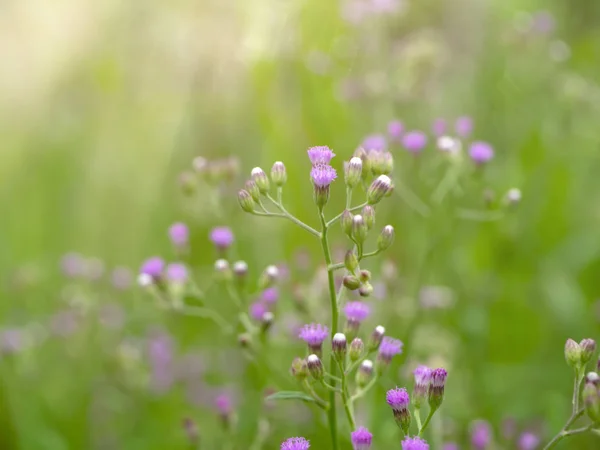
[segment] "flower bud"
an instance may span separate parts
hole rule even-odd
[[[373,287],[369,282],[365,282],[360,286],[359,291],[359,295],[363,297],[368,297],[372,294],[374,289]]]
[[[191,172],[187,171],[183,172],[179,175],[179,184],[184,194],[190,195],[196,192],[197,185],[197,181],[195,175]]]
[[[520,203],[522,196],[521,190],[517,188],[511,188],[506,194],[505,199],[505,203],[509,206],[514,206]]]
[[[371,163],[371,172],[376,176],[382,174],[383,155],[381,151],[373,149],[367,152],[368,158]]]
[[[372,229],[375,223],[375,210],[372,206],[368,205],[362,209],[361,213],[362,215],[368,230]]]
[[[354,153],[354,157],[360,158],[362,162],[362,171],[361,175],[363,180],[367,179],[370,174],[372,169],[372,165],[366,151],[362,148],[358,148]]]
[[[343,285],[348,289],[352,291],[358,289],[361,285],[360,281],[356,277],[351,275],[348,275],[343,277]]]
[[[214,269],[218,278],[223,281],[230,280],[232,275],[229,263],[226,259],[220,259],[214,262]]]
[[[263,314],[261,322],[261,332],[263,333],[267,333],[268,331],[272,326],[274,322],[274,314],[270,311],[268,311]]]
[[[380,173],[385,174],[390,174],[393,170],[394,166],[394,162],[392,154],[390,152],[384,151],[386,152],[382,152],[380,164]]]
[[[347,350],[347,341],[346,336],[342,333],[336,333],[332,340],[332,350],[334,355],[337,361],[344,362]]]
[[[260,191],[258,187],[254,181],[252,180],[247,180],[244,187],[246,191],[250,194],[252,198],[255,202],[259,202],[260,200]]]
[[[359,276],[360,281],[364,283],[369,282],[371,278],[371,274],[370,271],[366,270],[361,270]]]
[[[321,361],[319,357],[315,354],[311,354],[307,359],[308,370],[314,379],[319,380],[323,379],[324,375],[324,369]]]
[[[392,409],[395,421],[405,434],[408,435],[411,422],[411,415],[409,409],[410,397],[405,388],[396,388],[395,389],[389,390],[386,395],[386,400]]]
[[[395,234],[393,226],[387,224],[383,229],[381,233],[378,238],[377,245],[379,251],[383,251],[387,249],[392,245],[394,238]]]
[[[238,336],[238,344],[243,348],[247,348],[250,346],[251,342],[252,339],[250,334],[248,333],[243,333]]]
[[[579,344],[581,351],[581,363],[584,365],[588,363],[592,358],[596,349],[596,342],[592,339],[583,339]]]
[[[374,180],[370,186],[367,191],[367,200],[370,205],[378,204],[382,199],[385,196],[392,191],[392,183],[390,178],[386,175],[381,175],[376,179]]]
[[[373,376],[373,362],[367,359],[362,362],[357,372],[356,377],[356,382],[359,388],[364,388],[371,380]]]
[[[258,284],[259,290],[264,290],[270,287],[274,284],[277,279],[279,275],[279,269],[274,265],[268,265],[262,273],[259,279]]]
[[[274,164],[271,170],[271,179],[277,187],[282,187],[286,183],[287,179],[287,174],[285,166],[282,161],[278,161],[274,163]]]
[[[363,243],[366,239],[368,230],[363,217],[360,215],[356,215],[353,217],[352,230],[352,235],[355,240],[359,243]]]
[[[345,267],[349,272],[354,273],[356,269],[357,269],[359,265],[359,260],[358,262],[357,256],[353,250],[348,250],[345,255],[344,262]]]
[[[238,191],[238,200],[241,207],[245,212],[250,212],[250,213],[254,211],[254,201],[251,196],[249,192],[243,189],[242,189]]]
[[[583,389],[582,395],[585,406],[586,412],[592,421],[596,422],[600,422],[600,393],[597,387],[592,383],[586,383]]]
[[[265,195],[269,192],[270,188],[270,183],[268,178],[265,172],[259,167],[256,167],[252,170],[251,175],[252,179],[256,184],[261,194]]]
[[[600,384],[600,374],[599,376],[597,372],[590,372],[586,375],[585,379],[586,383],[590,383],[594,384],[597,388]]]
[[[248,273],[248,265],[245,261],[239,260],[241,261],[236,261],[233,265],[233,272],[237,279],[240,280],[245,280],[246,277]]]
[[[345,170],[345,181],[346,185],[350,188],[354,188],[360,181],[362,176],[363,162],[360,157],[354,156],[347,164]]]
[[[428,366],[421,365],[415,369],[413,373],[415,382],[414,387],[412,398],[412,403],[416,409],[420,409],[423,402],[427,399],[429,387],[431,383],[432,379],[432,371]]]
[[[363,353],[364,349],[364,345],[363,341],[359,338],[354,338],[351,343],[350,345],[349,352],[349,357],[352,362],[354,362],[358,361],[361,357]]]
[[[370,337],[367,348],[369,352],[375,351],[379,349],[380,345],[385,334],[385,328],[379,324],[374,330]]]
[[[298,357],[293,360],[293,361],[290,369],[291,373],[297,380],[301,382],[305,380],[309,375],[308,365],[306,360]]]
[[[349,210],[345,210],[342,214],[340,222],[343,231],[346,235],[351,236],[352,233],[353,215]]]
[[[571,367],[575,369],[580,367],[581,363],[582,354],[582,350],[579,344],[577,344],[573,339],[567,339],[565,346],[565,357],[567,364]]]
[[[442,404],[444,396],[445,384],[447,376],[447,372],[444,368],[439,368],[432,371],[431,376],[431,382],[429,387],[428,398],[429,405],[432,410],[436,410]]]

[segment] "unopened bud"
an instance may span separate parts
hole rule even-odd
[[[372,294],[374,289],[372,285],[368,282],[365,282],[360,286],[359,291],[360,296],[364,297],[368,297]]]
[[[360,281],[356,277],[351,275],[348,275],[343,277],[343,286],[352,291],[358,289],[361,285]]]
[[[251,335],[247,333],[243,333],[238,336],[238,343],[242,348],[246,348],[250,346],[251,342]]]
[[[592,339],[583,339],[579,344],[581,351],[581,363],[584,365],[588,363],[592,358],[596,349],[596,342]]]
[[[137,278],[137,283],[140,287],[145,288],[147,288],[153,285],[155,280],[152,276],[146,273],[140,273]]]
[[[382,152],[379,150],[372,149],[367,152],[368,158],[371,163],[371,171],[373,175],[377,176],[382,174],[383,156]]]
[[[383,229],[381,233],[378,238],[377,245],[379,251],[383,251],[389,248],[392,244],[394,239],[395,233],[393,226],[387,224]]]
[[[195,422],[190,418],[185,418],[183,422],[183,428],[189,443],[192,448],[198,447],[199,439],[199,435],[198,428]]]
[[[364,218],[360,215],[356,215],[353,217],[352,230],[352,235],[355,240],[359,243],[363,243],[366,239],[368,231],[368,229],[365,223]]]
[[[517,188],[511,188],[507,193],[505,199],[505,201],[507,204],[512,206],[517,204],[520,203],[522,196],[521,190]]]
[[[567,364],[571,367],[575,369],[579,368],[581,365],[582,354],[582,350],[579,344],[572,339],[568,339],[566,342],[564,351]]]
[[[364,388],[371,380],[373,376],[373,362],[367,359],[362,362],[357,372],[356,377],[356,383],[360,388]]]
[[[411,422],[411,414],[409,409],[410,401],[410,396],[405,388],[396,388],[388,391],[386,395],[386,401],[392,407],[394,418],[398,426],[401,428],[405,435],[408,435]]]
[[[444,396],[445,384],[447,376],[447,372],[444,368],[439,368],[433,370],[431,374],[431,382],[429,387],[428,398],[428,402],[431,409],[434,410],[438,409],[441,404],[442,404]]]
[[[348,250],[345,255],[344,262],[345,267],[349,272],[354,273],[357,268],[358,268],[359,264],[359,262],[356,253],[352,250]]]
[[[179,174],[179,184],[182,190],[186,194],[192,194],[196,191],[197,185],[197,181],[195,175],[191,172],[187,171]]]
[[[385,334],[385,328],[379,324],[374,330],[370,337],[368,344],[368,351],[370,352],[378,350],[383,338]]]
[[[299,381],[304,381],[309,375],[308,365],[306,360],[298,357],[293,360],[290,371],[293,376]]]
[[[583,389],[582,395],[585,406],[586,412],[587,414],[593,422],[600,422],[600,393],[597,387],[592,383],[586,383]]]
[[[353,188],[360,182],[362,174],[363,163],[360,157],[355,156],[346,164],[345,173],[345,182],[348,187]]]
[[[259,202],[260,200],[260,191],[258,187],[254,181],[252,180],[247,180],[244,187],[246,191],[250,194],[252,198],[255,202]]]
[[[270,189],[270,183],[268,178],[265,172],[260,167],[256,167],[252,170],[251,175],[252,179],[256,184],[261,194],[267,194]]]
[[[361,175],[363,180],[367,179],[371,172],[372,165],[366,151],[362,148],[358,148],[354,153],[354,157],[360,158],[362,162],[362,171]]]
[[[363,353],[364,349],[364,345],[363,341],[359,338],[354,338],[351,343],[350,345],[349,352],[349,357],[352,362],[354,362],[358,361],[361,357]]]
[[[393,170],[394,166],[394,162],[392,154],[390,152],[384,151],[386,152],[382,152],[379,170],[381,174],[390,174]]]
[[[261,322],[261,332],[266,334],[273,324],[274,320],[274,315],[272,312],[268,311],[263,314]]]
[[[342,333],[336,333],[332,340],[332,350],[335,357],[338,361],[343,362],[345,358],[347,350],[347,341],[346,336]]]
[[[223,259],[218,259],[220,260],[215,261],[214,266],[215,271],[220,280],[227,280],[231,279],[231,275],[232,275],[229,263],[227,260]]]
[[[599,376],[597,372],[590,372],[585,376],[586,383],[591,383],[598,387],[598,386],[600,383],[600,374]]]
[[[281,187],[286,183],[287,179],[287,174],[285,166],[282,161],[278,161],[274,163],[274,164],[271,170],[271,179],[276,186]]]
[[[352,232],[353,219],[353,215],[349,210],[345,210],[342,214],[340,221],[341,225],[343,231],[346,235],[351,236]]]
[[[360,281],[364,283],[369,282],[371,279],[371,275],[370,271],[364,269],[360,271],[359,276]]]
[[[311,354],[307,359],[307,363],[309,371],[313,378],[317,380],[323,379],[324,375],[324,369],[321,361],[319,357],[315,354]]]
[[[392,183],[390,178],[386,175],[381,175],[376,179],[374,180],[370,186],[367,191],[367,200],[370,205],[378,204],[382,199],[385,196],[392,191]]]
[[[251,196],[249,192],[243,189],[242,189],[238,191],[238,200],[241,207],[245,212],[250,212],[250,213],[254,211],[254,201]]]
[[[265,269],[261,275],[258,282],[258,286],[261,291],[266,289],[270,287],[274,284],[277,279],[279,275],[279,269],[274,265],[268,265]]]
[[[241,261],[236,261],[233,265],[233,272],[237,279],[241,280],[245,279],[248,273],[248,265],[245,261],[239,260]]]
[[[368,205],[362,209],[361,213],[362,215],[368,230],[372,229],[375,223],[375,210],[372,206]]]

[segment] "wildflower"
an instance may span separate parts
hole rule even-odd
[[[433,133],[438,137],[444,135],[446,131],[447,125],[446,121],[441,118],[439,118],[434,121],[432,128]]]
[[[326,146],[317,146],[315,147],[311,147],[307,152],[312,165],[314,166],[321,165],[329,165],[331,159],[336,156],[330,148]]]
[[[312,323],[303,326],[299,333],[299,338],[305,341],[308,345],[310,351],[318,356],[322,354],[322,345],[323,341],[327,338],[329,331],[327,327],[320,324]]]
[[[265,303],[261,301],[253,302],[250,306],[250,315],[254,320],[258,322],[262,322],[263,321],[265,316],[268,311],[268,307]]]
[[[600,384],[600,374],[599,376],[597,372],[588,372],[585,377],[585,382],[587,383],[591,383],[598,387]]]
[[[418,437],[409,438],[411,437],[407,437],[401,442],[402,450],[429,450],[429,446],[426,441]]]
[[[321,361],[318,355],[314,354],[308,355],[307,361],[308,369],[311,375],[317,380],[321,380],[324,375],[324,369]]]
[[[363,341],[359,338],[354,338],[350,345],[349,354],[350,359],[353,363],[354,362],[358,361],[362,355],[364,351],[364,345]]]
[[[358,157],[352,157],[345,167],[345,181],[346,185],[350,188],[354,188],[360,181],[362,176],[363,164],[362,159]]]
[[[248,273],[248,264],[244,261],[240,260],[235,262],[232,269],[234,274],[235,274],[238,279],[241,279],[245,278]]]
[[[449,136],[443,135],[438,138],[436,144],[437,148],[441,151],[449,154],[454,155],[458,154],[461,150],[461,145],[460,141]]]
[[[179,222],[174,224],[169,228],[168,232],[171,242],[177,247],[184,247],[188,245],[189,237],[189,231],[188,227],[183,223]]]
[[[488,422],[484,421],[477,421],[473,423],[471,431],[471,444],[475,450],[485,450],[490,444],[492,440],[492,431],[491,427]]]
[[[523,432],[519,438],[518,443],[518,450],[534,450],[539,447],[540,441],[539,436],[531,432]]]
[[[445,385],[446,380],[447,376],[447,371],[442,368],[437,368],[432,371],[431,376],[431,382],[429,387],[428,398],[429,404],[432,409],[437,409],[442,404],[444,395]]]
[[[378,362],[384,366],[389,364],[394,356],[398,354],[402,353],[403,343],[399,340],[387,336],[382,339],[379,349],[378,358]]]
[[[373,361],[366,359],[361,364],[357,372],[356,376],[356,380],[357,384],[360,388],[364,388],[371,380],[373,376]]]
[[[272,286],[276,282],[280,275],[278,267],[274,265],[270,265],[265,268],[260,277],[258,283],[259,289],[263,290],[268,288]]]
[[[180,263],[172,263],[167,266],[166,271],[166,276],[167,280],[173,283],[183,283],[187,280],[188,276],[188,271],[185,265]]]
[[[412,399],[415,408],[419,409],[423,401],[427,398],[428,392],[432,377],[432,369],[426,366],[422,365],[415,369],[413,373],[415,381]]]
[[[261,167],[255,167],[251,172],[251,178],[254,182],[258,188],[261,194],[265,195],[269,192],[270,188],[270,183],[268,178],[266,174]]]
[[[233,399],[229,394],[225,393],[221,393],[215,397],[214,401],[214,405],[221,419],[223,425],[226,429],[230,426],[233,415]]]
[[[386,395],[386,401],[393,411],[396,422],[406,435],[408,434],[411,421],[411,415],[408,407],[410,403],[410,398],[406,388],[394,388],[396,389],[389,390]]]
[[[462,116],[457,119],[455,123],[455,130],[458,136],[462,138],[466,138],[472,133],[473,127],[473,121],[470,117],[466,116]]]
[[[213,228],[210,234],[210,239],[216,247],[220,250],[225,250],[231,246],[234,240],[234,236],[230,228],[223,226]]]
[[[351,439],[353,447],[353,450],[371,450],[372,439],[373,435],[364,427],[360,427],[351,433]]]
[[[469,151],[469,154],[472,160],[477,164],[482,164],[487,162],[491,160],[494,156],[494,151],[490,144],[482,141],[476,141],[471,144]]]
[[[346,336],[342,333],[337,333],[333,336],[332,343],[332,349],[333,353],[337,360],[343,363],[344,362],[347,350],[347,340]]]
[[[281,187],[286,183],[287,179],[287,174],[285,166],[282,161],[278,161],[274,163],[274,164],[271,170],[271,179],[276,186]]]
[[[310,173],[314,188],[314,198],[317,205],[322,208],[327,203],[329,196],[330,184],[337,178],[337,174],[334,168],[326,164],[319,164],[312,167],[311,173]]]
[[[383,339],[385,332],[385,328],[379,324],[374,330],[370,337],[368,345],[368,351],[374,351],[379,349]]]
[[[353,301],[347,303],[344,308],[344,312],[346,316],[347,320],[346,329],[347,327],[347,333],[355,334],[358,330],[361,323],[369,316],[370,312],[370,307],[365,303],[358,301]]]
[[[140,271],[141,274],[145,274],[151,277],[155,280],[161,278],[163,272],[165,267],[164,261],[159,257],[152,257],[143,262]]]
[[[386,175],[381,175],[376,179],[374,180],[370,186],[367,191],[367,198],[368,204],[373,205],[379,203],[383,198],[391,192],[393,187],[391,179]]]
[[[310,447],[310,443],[305,438],[301,437],[294,437],[288,439],[281,444],[280,450],[308,450]]]
[[[514,205],[518,204],[521,200],[522,198],[522,194],[520,189],[516,188],[510,188],[505,197],[505,202],[509,205]]]
[[[405,134],[402,138],[402,145],[410,152],[415,154],[419,153],[423,150],[427,143],[427,136],[423,132],[417,131],[412,131]]]
[[[379,134],[373,134],[375,135],[370,135],[365,138],[360,146],[368,152],[373,151],[379,152],[385,150],[387,146],[386,140],[384,136]]]
[[[390,137],[394,140],[398,140],[401,138],[404,128],[403,124],[402,122],[398,120],[393,120],[395,121],[391,121],[388,125],[388,133]]]
[[[273,305],[278,301],[279,297],[279,290],[275,287],[271,287],[266,289],[261,293],[261,300],[267,305]]]
[[[383,229],[380,235],[379,235],[377,243],[378,251],[384,251],[392,245],[395,234],[393,225],[386,225]]]

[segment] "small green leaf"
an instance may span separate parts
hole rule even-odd
[[[265,400],[269,401],[270,400],[299,400],[307,402],[315,402],[315,399],[309,395],[303,392],[299,391],[279,391],[267,397]]]

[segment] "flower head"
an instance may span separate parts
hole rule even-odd
[[[166,271],[166,277],[169,281],[177,283],[181,283],[186,281],[188,276],[188,271],[185,265],[180,263],[172,263],[167,266]]]
[[[360,427],[351,433],[351,439],[354,450],[370,450],[372,442],[373,435],[364,427]]]
[[[221,393],[215,397],[214,404],[215,407],[219,413],[224,416],[231,414],[233,408],[233,404],[231,396],[225,393]]]
[[[385,336],[383,338],[379,347],[379,359],[385,362],[389,363],[393,357],[398,354],[402,353],[403,344],[400,340]]]
[[[473,127],[473,121],[471,117],[466,116],[462,116],[457,119],[455,125],[455,130],[458,136],[463,138],[468,137],[472,133]]]
[[[445,382],[447,377],[447,372],[445,369],[441,368],[437,368],[431,372],[431,384],[434,388],[439,387],[443,388],[445,386]]]
[[[301,437],[294,437],[288,439],[282,443],[280,449],[283,450],[308,450],[310,447],[310,443],[305,438]]]
[[[423,150],[427,143],[427,136],[423,132],[419,131],[412,131],[405,134],[402,138],[402,143],[405,148],[409,151],[413,153],[418,153]]]
[[[327,164],[321,163],[313,166],[310,175],[314,185],[319,188],[326,188],[337,178],[337,174],[335,169]]]
[[[365,138],[360,146],[368,152],[372,150],[377,151],[383,151],[387,148],[387,144],[386,140],[384,136],[379,134],[370,135]]]
[[[317,146],[315,147],[311,147],[307,152],[312,165],[314,166],[319,165],[328,165],[332,159],[335,155],[329,147],[325,146]]]
[[[471,144],[469,151],[469,155],[474,162],[478,164],[482,164],[487,162],[492,159],[494,155],[494,151],[490,144],[482,141],[476,141]]]
[[[413,375],[414,373],[415,382],[412,401],[416,408],[420,408],[421,405],[427,396],[429,386],[431,382],[432,376],[432,369],[426,366],[422,365],[414,370]]]
[[[187,245],[189,240],[189,230],[186,224],[179,222],[174,224],[169,228],[168,233],[171,240],[174,245],[178,247],[183,247]]]
[[[491,427],[489,423],[485,421],[477,421],[473,423],[471,430],[471,442],[474,449],[479,450],[485,450],[491,442],[492,438],[492,431]]]
[[[344,308],[344,312],[348,320],[349,321],[359,323],[363,322],[370,314],[370,307],[365,303],[358,301],[353,301],[347,303]]]
[[[67,277],[73,278],[82,275],[85,269],[85,260],[83,256],[77,253],[72,252],[64,255],[61,260],[60,264],[63,272]]]
[[[223,226],[213,228],[210,234],[210,239],[217,248],[222,250],[226,249],[230,247],[234,240],[234,236],[230,228]]]
[[[531,432],[523,432],[519,438],[518,443],[518,450],[534,450],[539,447],[540,441],[539,436]]]
[[[143,262],[140,271],[141,274],[145,274],[149,276],[154,278],[158,278],[162,275],[165,265],[163,259],[159,257],[152,257]]]
[[[309,346],[314,347],[320,347],[325,339],[327,338],[329,331],[327,327],[320,324],[315,323],[311,323],[303,326],[299,333],[299,338],[305,341]]]
[[[391,138],[395,140],[399,140],[401,138],[404,128],[402,122],[398,120],[393,120],[395,121],[391,121],[388,125],[388,133]]]
[[[261,323],[265,315],[268,311],[268,307],[265,303],[261,301],[253,302],[250,306],[250,316],[255,320]]]
[[[388,391],[386,395],[386,402],[391,406],[393,410],[397,411],[401,411],[407,409],[410,402],[410,398],[408,393],[405,388],[395,388]]]
[[[268,305],[272,305],[276,303],[278,301],[279,297],[279,291],[277,287],[272,287],[265,289],[261,294],[261,301]]]
[[[445,134],[447,125],[445,120],[441,118],[439,118],[434,121],[432,128],[433,133],[437,136],[441,136]]]
[[[407,437],[401,442],[402,450],[429,450],[429,446],[426,441],[418,437]]]

